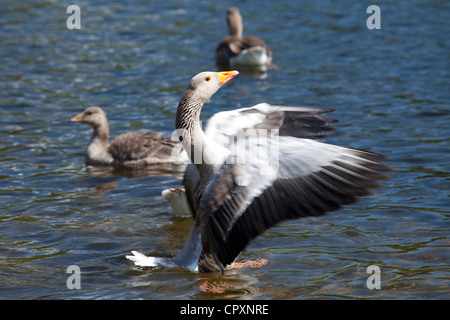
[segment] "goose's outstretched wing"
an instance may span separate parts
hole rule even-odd
[[[261,134],[289,136],[312,139],[320,141],[324,141],[328,135],[334,131],[330,125],[338,120],[325,118],[323,115],[333,112],[335,109],[324,109],[308,107],[276,106],[262,103],[252,107],[220,112],[212,116],[208,121],[205,132],[206,136],[216,143],[228,147],[235,141],[243,136],[255,136]]]
[[[290,137],[280,137],[269,139],[246,139],[214,176],[205,190],[199,206],[198,217],[201,227],[202,242],[204,253],[214,257],[220,268],[232,263],[251,240],[276,224],[284,220],[308,216],[319,216],[328,211],[336,210],[342,205],[353,203],[360,196],[369,194],[371,189],[379,186],[377,181],[388,178],[383,172],[388,171],[388,167],[378,162],[383,156],[373,153],[326,144],[307,139],[298,139]]]
[[[275,106],[265,103],[261,103],[252,107],[220,112],[213,115],[208,121],[205,131],[205,135],[213,142],[229,149],[233,149],[235,143],[244,137],[256,137],[264,134],[267,137],[277,135],[311,139],[322,141],[335,130],[330,125],[338,120],[325,118],[324,115],[333,112],[335,109],[324,109],[309,107]],[[185,210],[190,210],[195,218],[198,205],[196,199],[203,190],[198,190],[199,175],[197,170],[191,163],[187,168],[183,181],[186,197],[190,207]]]

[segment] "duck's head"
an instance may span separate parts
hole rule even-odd
[[[103,124],[106,120],[106,115],[104,111],[99,107],[92,106],[87,108],[81,113],[71,119],[71,122],[81,122],[86,123],[90,125],[95,128],[96,127],[98,127]]]

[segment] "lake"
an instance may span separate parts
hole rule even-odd
[[[77,1],[81,14],[81,29],[67,29],[67,3],[51,0],[30,2],[5,0],[0,15],[0,299],[188,299],[192,300],[237,299],[450,299],[450,258],[449,245],[450,191],[450,73],[450,3],[445,1],[296,1],[242,1],[214,2],[205,0],[167,1]],[[204,121],[218,111],[250,106],[263,102],[279,105],[301,105],[335,109],[331,117],[338,119],[328,143],[372,151],[387,155],[385,163],[392,167],[391,178],[372,194],[325,216],[283,222],[254,240],[241,255],[242,260],[265,258],[269,263],[258,269],[244,269],[224,274],[198,274],[179,268],[139,268],[124,257],[133,249],[153,256],[175,256],[182,247],[192,226],[191,218],[176,218],[160,194],[164,189],[181,185],[180,173],[87,167],[83,156],[92,131],[87,125],[70,123],[70,119],[91,105],[100,106],[107,112],[112,137],[131,130],[152,130],[172,134],[177,104],[190,79],[203,70],[217,70],[213,51],[227,31],[225,17],[229,5],[239,6],[244,22],[244,34],[261,36],[273,51],[273,61],[278,67],[261,76],[243,72],[225,86],[207,103],[201,115]],[[381,29],[368,29],[366,8],[376,3],[381,11]],[[68,266],[79,266],[81,288],[68,288]],[[371,266],[379,269],[380,289],[370,288]]]

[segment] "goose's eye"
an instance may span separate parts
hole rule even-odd
[[[208,76],[205,78],[205,82],[206,80],[207,82],[211,80],[211,78],[212,77]]]

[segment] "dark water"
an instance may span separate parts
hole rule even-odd
[[[3,1],[0,18],[0,299],[11,299],[412,299],[450,299],[449,226],[450,48],[449,1],[380,1],[382,29],[369,31],[366,26],[368,1],[232,1],[228,3],[203,0],[184,1],[76,1],[81,10],[81,30],[68,30],[66,24],[68,4],[57,1]],[[229,5],[238,5],[244,17],[244,33],[261,35],[274,51],[274,63],[281,67],[260,78],[242,73],[219,91],[203,110],[203,119],[220,110],[253,105],[260,102],[287,105],[306,105],[336,109],[334,115],[339,121],[329,143],[369,150],[387,155],[389,165],[393,167],[392,178],[370,196],[325,217],[289,221],[274,228],[254,241],[242,255],[242,259],[267,258],[269,264],[257,270],[247,269],[226,276],[197,274],[176,268],[137,268],[124,258],[132,249],[156,256],[174,256],[182,246],[192,223],[190,219],[175,218],[159,194],[167,187],[180,185],[178,177],[169,175],[153,176],[146,170],[135,172],[85,167],[83,154],[91,133],[86,125],[69,123],[69,119],[91,104],[103,107],[108,114],[112,135],[131,130],[150,129],[170,134],[173,130],[176,105],[190,78],[200,71],[216,69],[213,58],[215,46],[226,31],[224,14]],[[66,269],[75,264],[81,269],[81,289],[68,289]],[[379,266],[381,273],[381,289],[368,289],[366,285],[369,265]],[[205,289],[213,287],[222,292],[212,293]]]

